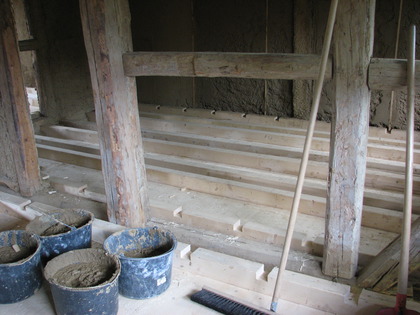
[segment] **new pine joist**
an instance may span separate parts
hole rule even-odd
[[[376,291],[381,292],[391,289],[397,282],[398,278],[398,266],[400,258],[401,246],[401,237],[398,237],[388,246],[367,266],[362,270],[358,278],[358,285],[364,288],[371,288]],[[414,272],[420,268],[420,217],[411,224],[410,248],[409,250],[410,262],[409,272]]]
[[[190,189],[195,191],[234,199],[282,209],[289,209],[293,196],[290,186],[286,189],[288,183],[283,183],[283,189],[269,186],[260,179],[258,172],[244,173],[244,181],[233,167],[230,173],[223,169],[196,167],[191,166],[191,161],[183,164],[167,156],[173,162],[164,162],[162,156],[153,157],[149,153],[146,157],[147,167],[147,174],[150,181]],[[91,154],[39,144],[38,149],[40,157],[99,170],[101,166],[99,155]],[[398,212],[366,207],[364,214],[366,218],[362,224],[367,227],[382,228],[382,221],[385,229],[394,233],[401,223],[401,218]],[[319,217],[325,217],[325,197],[310,193],[302,195],[301,213]],[[307,188],[308,192],[322,194],[321,190],[312,185]],[[370,201],[374,204],[376,199],[372,195]],[[275,186],[272,180],[271,185]]]
[[[216,247],[223,252],[233,254],[222,244],[211,244],[206,236],[210,233],[220,233],[230,245],[238,237],[259,242],[261,246],[276,245],[276,253],[282,243],[283,243],[289,210],[262,206],[257,204],[240,201],[215,195],[211,195],[151,181],[150,186],[150,193],[153,221],[164,220],[196,229],[202,229],[206,231],[204,236],[200,232],[196,237],[200,238],[200,243],[204,242],[210,248]],[[103,202],[105,198],[101,172],[97,170],[76,167],[66,164],[55,164],[47,160],[41,159],[45,174],[49,174],[51,183],[55,189],[81,197]],[[294,235],[292,244],[294,249],[320,256],[322,252],[323,245],[324,219],[300,213],[298,220],[299,224]],[[363,226],[360,253],[363,262],[367,262],[395,238],[395,233],[364,227]],[[275,264],[278,258],[275,253],[275,260],[264,254],[257,258],[264,261],[268,258],[271,263]],[[63,178],[63,174],[67,174],[69,178]],[[255,255],[247,256],[256,259]],[[205,199],[206,207],[202,206]]]
[[[192,159],[238,166],[291,175],[296,175],[298,170],[300,153],[297,148],[284,147],[246,142],[187,134],[179,134],[175,135],[163,132],[143,131],[145,152],[170,155]],[[42,131],[47,136],[36,136],[38,144],[50,145],[66,149],[72,149],[86,153],[99,154],[97,142],[95,145],[96,133],[93,131],[60,126],[43,126]],[[365,183],[366,187],[370,188],[401,192],[404,187],[403,165],[397,162],[389,161],[385,164],[382,160],[374,161],[369,159]],[[314,151],[308,164],[307,177],[326,180],[328,168],[327,164],[328,154],[318,151]],[[420,192],[420,180],[416,174],[413,187],[416,194]],[[87,142],[82,141],[86,135]]]
[[[200,118],[202,123],[205,123],[209,121],[221,121],[237,123],[241,123],[247,126],[262,126],[295,128],[299,129],[306,130],[308,126],[308,121],[300,119],[276,117],[262,115],[241,113],[234,112],[220,111],[214,112],[208,109],[184,108],[146,104],[139,104],[141,117],[145,113],[149,114],[164,115],[170,120],[187,120]],[[386,128],[374,127],[369,127],[369,138],[376,138],[381,141],[394,140],[401,141],[405,140],[406,134],[403,130],[398,130],[394,129],[391,134],[387,133]],[[317,121],[315,128],[315,131],[330,133],[331,124],[323,121]],[[420,143],[420,133],[415,133],[415,141]]]
[[[141,118],[142,128],[150,130],[157,130],[161,132],[185,133],[195,135],[201,135],[222,138],[234,139],[243,141],[293,147],[302,148],[305,139],[303,135],[299,135],[288,133],[281,134],[277,132],[246,129],[212,125],[189,122],[156,120],[148,118]],[[405,160],[405,149],[399,146],[386,146],[379,144],[368,144],[368,157],[373,158],[377,158],[401,162]],[[330,148],[330,143],[329,139],[317,137],[313,139],[311,151],[319,151],[328,152]],[[416,150],[414,159],[414,163],[420,163],[420,152]]]
[[[144,136],[144,145],[147,157],[154,153],[162,155],[185,158],[207,162],[223,164],[227,166],[234,166],[282,174],[286,175],[296,175],[299,167],[299,151],[294,155],[286,150],[282,153],[279,147],[270,149],[264,146],[255,152],[247,152],[250,148],[249,143],[245,143],[241,146],[237,141],[226,140],[221,143],[217,142],[202,142],[204,137],[186,136],[188,140],[192,139],[195,144],[177,142],[180,135],[173,141],[162,140],[171,136],[163,132],[160,139],[154,139]],[[72,150],[99,155],[99,149],[97,144],[83,142],[83,135],[86,131],[89,140],[92,136],[91,131],[73,128],[56,126],[42,127],[43,133],[53,136],[36,136],[37,143]],[[378,169],[368,169],[365,182],[366,187],[381,190],[401,192],[404,186],[404,174],[392,173]],[[328,168],[326,162],[308,161],[307,178],[326,180]],[[416,194],[420,193],[420,179],[415,175],[413,188]],[[80,140],[62,139],[56,137],[69,137]],[[393,200],[388,206],[394,205]],[[148,132],[144,134],[150,136]],[[252,149],[256,149],[255,144]]]

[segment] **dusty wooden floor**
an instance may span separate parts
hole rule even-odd
[[[187,243],[179,242],[173,261],[173,276],[170,288],[160,296],[142,301],[119,297],[119,314],[175,314],[218,314],[189,300],[189,295],[205,286],[234,297],[234,301],[245,301],[266,309],[269,307],[277,269],[268,269],[263,264],[214,251],[203,248],[194,247]],[[349,286],[288,270],[285,274],[282,296],[278,310],[279,314],[371,314],[384,306],[393,306],[394,298],[365,290],[357,292]],[[0,230],[23,229],[28,221],[16,217],[16,213],[12,209],[27,216],[38,215],[57,209],[56,203],[61,201],[65,203],[77,204],[81,201],[77,198],[65,193],[55,193],[53,197],[40,194],[34,197],[37,201],[25,199],[11,195],[9,190],[1,189],[0,196]],[[18,303],[6,305],[0,305],[0,314],[54,314],[52,298],[47,283],[40,290],[28,299]],[[114,232],[124,228],[99,219],[95,219],[93,225],[93,246],[100,246],[105,238]],[[420,309],[420,304],[410,302],[409,307]],[[92,212],[97,211],[96,206],[90,203]],[[165,228],[172,229],[172,224],[165,224]],[[89,209],[89,203],[85,202],[83,206]],[[235,243],[235,239],[230,242]]]
[[[171,109],[143,106],[141,122],[153,219],[149,223],[172,230],[182,245],[175,260],[175,280],[168,294],[162,295],[164,303],[149,301],[144,304],[122,298],[124,314],[141,309],[151,313],[159,313],[158,303],[164,315],[174,305],[180,306],[180,314],[205,314],[203,310],[190,305],[187,295],[193,290],[209,282],[226,291],[247,298],[251,294],[266,307],[269,303],[284,236],[304,139],[305,123],[297,120],[275,120],[258,116],[223,113],[212,114],[206,111]],[[292,289],[284,297],[283,303],[292,303],[285,308],[292,311],[300,303],[299,314],[319,314],[323,312],[341,314],[370,314],[382,305],[393,306],[394,299],[370,291],[353,289],[354,279],[337,283],[322,275],[320,268],[323,245],[326,183],[329,142],[327,124],[320,123],[317,127],[313,149],[311,153],[301,206],[287,269],[292,280],[285,286]],[[37,203],[60,208],[83,208],[92,211],[98,219],[106,219],[105,198],[95,124],[90,122],[64,122],[58,126],[42,126],[37,137],[37,143],[45,189],[31,199],[27,209],[39,210]],[[387,136],[383,130],[372,128],[369,141],[369,154],[360,250],[359,254],[361,268],[397,237],[400,230],[404,177],[404,134],[397,131]],[[419,144],[416,143],[413,220],[420,214]],[[106,225],[98,224],[95,229],[96,240],[100,242],[111,232]],[[245,264],[245,269],[231,268]]]

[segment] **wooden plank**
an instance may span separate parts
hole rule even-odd
[[[263,178],[268,180],[268,184],[258,179],[262,175],[259,171],[251,170],[243,173],[234,167],[218,167],[212,166],[207,163],[202,164],[189,160],[182,163],[179,159],[149,154],[146,156],[147,168],[147,174],[150,181],[193,190],[199,192],[232,198],[261,205],[285,209],[290,206],[292,199],[293,178],[289,176],[289,180],[283,180],[281,175],[268,174]],[[100,156],[67,149],[62,149],[38,144],[40,157],[99,170],[101,169]],[[396,232],[401,223],[401,218],[398,212],[384,209],[373,208],[366,204],[362,226],[373,227],[392,232]],[[326,201],[321,188],[317,187],[316,183],[308,183],[303,199],[301,213],[324,217]],[[371,204],[375,204],[375,196],[373,195],[370,200]],[[90,192],[86,191],[80,194],[86,197]],[[378,199],[384,196],[379,194]],[[280,184],[281,189],[277,189]]]
[[[358,286],[365,288],[370,288],[375,291],[382,292],[390,290],[398,282],[398,267],[400,259],[401,245],[401,235],[388,246],[367,266],[363,269],[358,277],[357,282]],[[409,269],[410,273],[420,269],[420,218],[418,218],[411,224],[410,245],[409,255],[410,265]]]
[[[213,113],[209,110],[203,109],[188,108],[185,112],[182,108],[176,107],[146,104],[139,104],[141,116],[145,113],[152,113],[158,115],[171,115],[171,118],[165,120],[179,119],[180,116],[186,120],[199,118],[204,119],[220,121],[223,120],[227,122],[241,122],[242,124],[249,125],[280,126],[290,128],[297,128],[306,130],[308,126],[308,121],[300,119],[288,118],[280,118],[276,121],[273,116],[266,116],[254,114],[248,114],[244,116],[240,113],[221,111]],[[395,140],[400,140],[405,141],[406,133],[402,130],[394,130],[391,134],[387,133],[386,128],[376,127],[369,127],[369,137],[375,137],[380,139],[381,141],[386,139]],[[317,131],[330,133],[331,128],[331,124],[323,121],[317,121],[315,129]],[[420,132],[415,132],[415,141],[420,143]]]
[[[358,254],[360,238],[360,228],[362,216],[364,187],[366,167],[370,100],[370,93],[367,83],[367,72],[373,48],[373,33],[375,0],[349,0],[341,2],[338,8],[335,32],[334,71],[335,97],[333,104],[333,118],[332,122],[329,181],[327,205],[325,243],[323,259],[323,273],[332,276],[351,279],[355,274],[358,264]]]
[[[142,118],[142,127],[146,129],[154,130],[177,133],[186,133],[196,135],[202,135],[220,138],[234,139],[249,142],[256,142],[275,145],[286,146],[290,146],[302,148],[305,138],[304,136],[289,134],[281,134],[274,132],[236,128],[220,126],[205,125],[196,123],[189,123],[173,121],[164,121],[146,118]],[[324,152],[329,150],[329,140],[324,138],[316,138],[313,142],[312,149],[315,150],[324,151]]]
[[[80,141],[87,142],[91,144],[99,144],[98,134],[96,130],[95,131],[91,130],[86,130],[78,128],[54,125],[46,125],[40,127],[41,135],[45,135],[51,137]]]
[[[156,105],[140,103],[139,105],[141,114],[147,112],[162,115],[182,115],[185,119],[194,118],[198,118],[216,120],[221,120],[237,122],[239,121],[245,124],[259,124],[269,126],[282,126],[300,128],[307,128],[308,122],[304,120],[291,118],[278,118],[278,120],[273,119],[277,117],[254,114],[249,114],[243,115],[243,113],[223,111],[219,111],[213,112],[207,109],[189,108],[187,110],[177,107]],[[330,131],[330,124],[326,122],[318,121],[316,126],[318,131]]]
[[[98,170],[102,170],[101,163],[101,159],[100,155],[86,153],[69,149],[58,148],[54,146],[47,145],[41,144],[37,144],[40,159],[41,158],[49,159],[51,160],[69,164],[81,166]]]
[[[221,138],[234,139],[251,143],[260,143],[286,147],[288,146],[298,148],[300,152],[305,139],[304,135],[292,133],[282,133],[277,130],[270,131],[266,130],[232,127],[220,126],[195,122],[175,121],[177,120],[166,121],[143,117],[141,121],[142,122],[143,132],[155,131],[169,133],[174,135],[167,135],[172,138],[182,133],[194,135],[200,135]],[[377,158],[401,162],[405,161],[405,149],[400,146],[392,146],[373,143],[368,145],[367,150],[367,158]],[[311,154],[317,151],[329,152],[330,148],[330,141],[326,137],[314,137],[311,148]],[[414,163],[420,163],[420,150],[415,150]]]
[[[250,123],[245,120],[241,121],[216,119],[212,119],[196,117],[180,115],[159,113],[141,112],[141,118],[158,119],[164,121],[179,121],[204,125],[239,128],[244,129],[272,132],[283,134],[300,135],[306,135],[306,130],[302,127],[294,123],[288,124],[287,122],[274,125],[270,124]],[[385,134],[385,130],[371,127],[369,135],[368,147],[384,149],[386,145],[393,149],[392,147],[401,148],[405,148],[405,136],[396,135],[402,130],[393,130],[392,137],[388,137],[389,134]],[[319,138],[330,138],[330,132],[319,128],[321,130],[315,130],[314,137]],[[413,147],[417,150],[420,150],[420,142],[416,142]],[[376,156],[382,156],[382,152],[376,152]]]
[[[262,53],[241,53],[219,52],[134,52],[123,54],[124,71],[127,76],[167,76],[190,77],[228,77],[243,78],[266,79],[283,79],[287,80],[300,79],[315,79],[319,70],[320,59],[320,55],[310,55]],[[326,73],[326,78],[331,78],[331,71],[332,65],[330,59]]]
[[[144,118],[154,119],[158,119],[164,121],[178,121],[196,123],[204,125],[218,126],[225,127],[238,128],[242,129],[264,131],[282,133],[286,134],[301,135],[305,135],[306,129],[294,126],[288,126],[288,124],[275,124],[277,125],[254,123],[250,123],[244,120],[243,121],[212,119],[179,115],[167,114],[152,113],[146,112],[140,112],[141,120]],[[315,131],[315,135],[320,138],[329,138],[329,132],[322,130]]]
[[[11,4],[10,0],[0,1],[0,50],[0,89],[0,131],[3,137],[1,142],[4,146],[0,154],[0,181],[4,182],[11,188],[19,192],[25,196],[30,196],[40,189],[41,185],[36,147],[34,137],[34,131],[30,117],[22,73],[17,41],[17,38]],[[1,179],[6,177],[7,181]]]
[[[294,168],[289,165],[287,159],[279,157],[265,158],[272,161],[270,169],[257,167],[257,156],[252,154],[248,158],[242,153],[233,155],[237,152],[229,153],[207,148],[199,160],[183,156],[192,146],[167,145],[164,143],[160,145],[164,149],[156,150],[160,143],[155,141],[151,143],[146,138],[145,143],[146,154],[145,158],[148,166],[158,166],[185,172],[238,181],[244,183],[255,184],[265,187],[280,188],[291,192],[294,188],[299,161],[295,159]],[[79,141],[58,139],[42,136],[36,136],[40,152],[40,157],[48,158],[69,163],[99,168],[99,148]],[[364,205],[378,207],[391,210],[402,211],[403,198],[401,189],[397,192],[389,191],[385,192],[375,189],[365,187]],[[326,198],[326,168],[324,172],[325,176],[316,180],[320,165],[316,164],[309,166],[308,177],[305,183],[304,193]],[[371,180],[371,172],[367,173],[366,182],[371,181],[376,182],[379,175],[383,181],[389,185],[396,182],[396,174],[392,174],[376,171],[375,177]],[[413,209],[416,213],[420,213],[420,199],[414,195]],[[416,189],[419,190],[419,179],[416,178]],[[231,162],[238,159],[240,163]],[[237,165],[245,162],[248,165]],[[392,231],[400,231],[393,228]],[[402,175],[401,181],[405,180]]]
[[[268,245],[265,241],[275,241],[283,237],[282,230],[286,229],[289,210],[283,210],[277,207],[265,207],[252,202],[244,202],[233,199],[189,190],[185,187],[181,189],[161,183],[149,182],[151,191],[151,207],[154,218],[164,219],[176,224],[170,226],[186,223],[195,228],[199,227],[205,227],[207,232],[212,231],[223,231],[223,235],[231,242],[238,237],[261,241],[260,246]],[[103,183],[101,189],[98,184],[103,181],[98,179],[98,171],[61,164],[55,165],[43,164],[50,177],[53,186],[81,197],[94,198],[104,193]],[[294,243],[302,251],[322,256],[324,224],[325,219],[303,214],[299,214],[297,231]],[[395,238],[397,234],[382,231],[377,229],[363,228],[362,239],[360,250],[361,261],[366,263],[376,255]],[[255,229],[256,223],[269,227],[266,233],[262,233]],[[78,189],[82,183],[87,183],[87,188],[82,191]],[[369,221],[380,223],[379,216]],[[281,229],[274,234],[269,235],[276,227]],[[63,175],[68,171],[69,178],[63,180]],[[279,258],[277,257],[269,262],[275,264]],[[89,195],[92,190],[96,191],[96,196]],[[303,240],[303,234],[308,235]],[[102,201],[98,198],[93,200]],[[51,163],[42,159],[46,163]],[[203,204],[208,205],[203,208]]]
[[[310,80],[316,79],[319,66],[319,55],[303,54],[227,53],[223,52],[135,52],[123,54],[125,74],[129,76],[167,76],[190,77],[229,77],[263,79]],[[369,73],[368,77],[370,89],[379,90],[394,90],[406,87],[406,60],[379,58],[372,58],[369,66]],[[326,74],[326,79],[331,79],[331,69],[332,63],[330,59]],[[416,70],[416,87],[420,87],[420,70]],[[420,68],[420,61],[416,61],[416,67]]]
[[[402,89],[407,87],[407,60],[403,59],[394,59],[376,58],[372,58],[370,63],[369,68],[368,84],[370,89],[375,90],[395,90]],[[420,62],[418,59],[415,63],[416,67],[415,78],[415,86],[417,89],[420,88]]]
[[[36,135],[35,137],[37,145],[42,144],[66,149],[73,150],[85,153],[95,154],[99,156],[100,154],[99,144],[97,143],[95,144],[87,143],[83,141],[76,140],[62,139],[51,137]]]
[[[144,138],[144,148],[147,153],[155,153],[196,159],[204,161],[240,166],[286,174],[296,175],[298,170],[300,153],[291,154],[286,148],[283,152],[280,148],[272,147],[271,151],[269,147],[259,148],[254,144],[253,148],[254,152],[246,152],[250,148],[248,143],[241,145],[236,141],[228,140],[222,143],[218,142],[203,142],[203,137],[187,136],[186,140],[190,140],[194,144],[169,141],[171,135],[165,133],[160,136],[167,140]],[[97,154],[98,149],[94,139],[98,142],[96,132],[88,130],[59,126],[42,127],[43,133],[60,138],[54,138],[42,136],[36,136],[37,142],[41,144],[51,145],[83,152]],[[372,168],[367,168],[365,187],[390,191],[402,192],[404,188],[404,175],[396,172],[403,172],[403,164],[400,169],[389,171]],[[327,179],[328,166],[326,162],[310,161],[308,167],[307,178]],[[420,178],[415,175],[413,188],[416,194],[420,194]],[[385,166],[389,168],[394,163],[381,161],[376,167]],[[90,144],[83,144],[85,136]],[[79,140],[61,140],[66,137]],[[147,131],[144,136],[151,136]],[[174,140],[180,140],[178,135]]]
[[[108,208],[108,215],[110,222],[132,227],[144,226],[148,219],[150,211],[145,167],[137,101],[135,78],[126,77],[123,72],[122,54],[127,51],[132,51],[132,45],[129,4],[127,0],[79,0],[80,6],[84,38],[88,59],[94,96],[96,116],[102,156],[102,164]]]
[[[187,117],[186,123],[192,121],[195,126],[208,125],[210,129],[216,129],[214,133],[205,131],[211,136],[198,136],[200,133],[200,128],[196,128],[194,133],[182,133],[183,123],[178,119],[174,119],[178,122],[172,122],[165,125],[165,131],[159,131],[159,127],[153,130],[143,128],[143,136],[155,139],[163,139],[188,143],[193,143],[197,144],[206,142],[205,145],[221,147],[236,148],[239,150],[257,152],[263,154],[282,155],[292,157],[301,157],[301,148],[290,142],[293,146],[289,147],[277,145],[272,145],[254,142],[251,145],[247,142],[238,140],[234,142],[229,141],[228,147],[222,143],[227,141],[221,138],[214,140],[217,129],[218,124],[208,124],[206,120],[201,122],[197,120]],[[380,135],[385,130],[373,129],[375,136],[371,144],[368,144],[368,152],[369,154],[367,162],[369,168],[395,172],[404,172],[404,164],[402,160],[404,157],[404,152],[401,148],[401,144],[395,145],[406,137],[400,137],[399,130],[395,130],[390,137]],[[310,159],[318,161],[328,161],[328,151],[318,151],[312,150]],[[67,125],[90,130],[94,130],[91,122],[66,122]],[[250,128],[246,125],[242,125],[245,129],[249,129],[247,134],[251,134],[254,129],[260,132],[263,130],[271,131],[272,135],[278,134],[280,130],[268,128]],[[182,127],[175,133],[171,131],[171,123]],[[414,164],[414,174],[420,174],[420,168],[419,164]],[[318,136],[325,142],[321,145],[326,145],[326,139],[323,130]],[[388,148],[382,145],[384,139],[390,141]],[[303,133],[285,132],[291,134],[292,138]],[[221,124],[222,127],[229,128],[229,124]],[[193,126],[189,126],[186,130],[193,131]],[[419,160],[420,154],[415,154],[415,159]],[[235,135],[241,140],[240,133]],[[246,144],[247,150],[241,143]],[[271,136],[268,141],[273,141]],[[170,121],[173,119],[169,119],[165,121]],[[419,142],[416,147],[419,148]],[[396,158],[397,161],[391,160]],[[203,139],[210,139],[205,141]],[[232,128],[233,131],[237,130]]]

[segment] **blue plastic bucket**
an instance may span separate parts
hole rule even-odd
[[[104,243],[104,247],[107,252],[117,255],[120,259],[122,267],[121,274],[119,281],[119,288],[120,294],[126,297],[136,299],[146,299],[160,294],[167,290],[170,285],[171,281],[173,253],[177,245],[177,241],[172,233],[155,227],[151,228],[143,228],[127,229],[113,234],[106,239]]]
[[[40,259],[41,247],[41,242],[38,236],[21,230],[5,231],[0,233],[0,304],[5,304],[19,302],[31,296],[41,287],[42,281],[42,268]]]
[[[92,234],[92,223],[94,218],[93,214],[88,211],[80,209],[68,209],[46,214],[38,217],[31,221],[26,227],[26,231],[36,234],[40,237],[42,244],[41,259],[44,265],[45,265],[48,260],[57,256],[62,253],[72,250],[92,247],[91,246]]]
[[[44,276],[50,285],[56,312],[59,315],[83,314],[102,315],[114,315],[118,313],[118,279],[121,269],[121,265],[119,260],[116,256],[108,254],[102,249],[97,249],[89,248],[70,251],[60,255],[50,260],[44,268]]]

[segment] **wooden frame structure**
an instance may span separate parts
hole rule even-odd
[[[0,113],[0,130],[2,135],[6,135],[0,141],[2,149],[0,161],[0,181],[25,196],[30,196],[40,189],[41,184],[38,163],[37,150],[35,145],[34,132],[30,118],[20,61],[19,52],[14,19],[10,0],[0,1],[0,70]]]
[[[149,204],[138,109],[137,104],[137,93],[134,78],[126,77],[123,72],[121,57],[123,52],[132,50],[132,42],[130,26],[130,13],[127,1],[100,1],[80,0],[80,7],[85,43],[89,64],[96,111],[98,128],[101,135],[100,140],[102,162],[106,187],[109,220],[114,223],[132,227],[144,226],[149,216]]]
[[[316,78],[319,55],[275,54],[146,52],[132,52],[130,25],[130,14],[127,0],[80,0],[83,30],[88,57],[96,109],[103,172],[105,180],[109,220],[127,226],[142,226],[147,221],[149,209],[143,151],[143,142],[141,136],[134,76],[162,75],[166,76],[223,77],[300,80]],[[405,60],[371,59],[373,40],[372,28],[374,23],[375,0],[348,0],[339,4],[339,17],[335,32],[334,68],[330,67],[326,77],[333,78],[336,86],[334,120],[331,145],[327,214],[324,271],[337,277],[350,278],[354,276],[357,262],[359,231],[362,215],[360,203],[363,198],[366,158],[368,150],[366,140],[368,123],[367,118],[371,89],[398,89],[405,86]],[[354,223],[351,227],[337,221],[339,217],[348,219]],[[29,192],[36,190],[39,181],[35,180],[28,187]],[[30,130],[24,130],[25,139],[34,139]],[[348,45],[355,45],[361,49],[349,49]],[[24,153],[25,144],[17,142]],[[348,174],[352,175],[352,184],[348,183]],[[359,25],[357,35],[351,30]],[[346,188],[345,193],[340,193],[343,184]],[[345,248],[344,256],[337,248]],[[344,82],[353,82],[349,87]],[[5,64],[9,70],[13,66]],[[420,69],[415,76],[420,77]],[[19,137],[10,134],[15,140]],[[338,223],[342,228],[336,229]],[[347,38],[351,32],[352,38]]]

